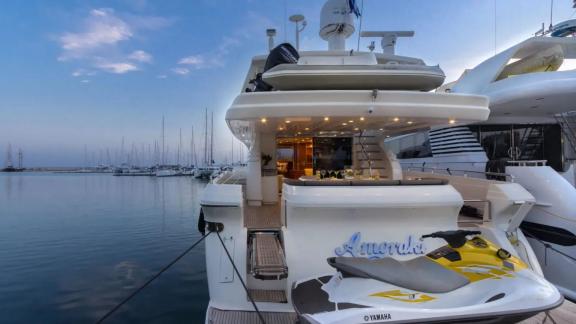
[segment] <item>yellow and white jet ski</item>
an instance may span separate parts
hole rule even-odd
[[[459,230],[433,233],[422,237],[443,238],[449,243],[433,251],[429,254],[406,261],[398,261],[392,258],[372,259],[349,257],[334,257],[328,259],[328,263],[338,270],[337,274],[296,282],[292,289],[292,301],[302,323],[400,323],[484,321],[509,323],[527,318],[539,312],[555,308],[563,302],[563,297],[554,286],[528,268],[523,261],[489,241],[479,236],[480,232]]]

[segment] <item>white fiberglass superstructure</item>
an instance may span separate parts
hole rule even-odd
[[[548,36],[534,36],[488,59],[474,68],[466,71],[458,81],[442,86],[440,92],[479,94],[489,96],[491,113],[489,120],[477,124],[450,128],[441,128],[387,140],[386,146],[394,151],[405,168],[421,171],[503,179],[521,184],[536,198],[536,205],[528,214],[522,226],[527,234],[548,278],[569,298],[576,299],[576,284],[569,269],[576,268],[576,211],[573,206],[576,196],[575,180],[576,116],[576,37],[570,37],[576,29],[576,20],[558,24]]]
[[[377,32],[364,35],[382,37],[386,53],[345,51],[344,40],[353,33],[354,1],[330,0],[324,5],[320,36],[329,42],[329,51],[299,52],[286,43],[272,49],[269,55],[254,58],[241,92],[226,113],[226,121],[233,134],[247,146],[249,155],[246,167],[222,174],[208,185],[201,199],[202,213],[199,229],[210,233],[205,239],[208,282],[210,297],[205,323],[294,323],[297,319],[304,323],[332,323],[409,322],[496,319],[518,320],[559,305],[563,300],[556,288],[541,277],[541,269],[531,248],[518,226],[536,201],[520,184],[489,180],[405,172],[394,154],[378,145],[387,136],[411,133],[423,129],[480,122],[489,118],[488,99],[481,95],[428,92],[431,80],[443,75],[438,67],[428,67],[422,60],[395,55],[390,45],[406,32]],[[358,73],[377,75],[363,85],[358,84]],[[463,205],[474,205],[480,215],[467,215]],[[415,72],[434,77],[421,79],[408,77]]]

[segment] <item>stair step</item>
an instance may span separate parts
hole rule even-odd
[[[283,303],[287,303],[287,299],[286,294],[284,290],[269,290],[253,289],[249,289],[249,293],[255,302],[262,302]]]
[[[256,278],[264,280],[279,280],[287,277],[288,271],[285,258],[284,253],[277,234],[273,232],[257,232],[252,234],[250,264],[251,267],[250,272]]]

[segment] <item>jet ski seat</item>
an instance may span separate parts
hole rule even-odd
[[[435,293],[444,293],[452,291],[466,285],[470,282],[467,278],[442,266],[426,257],[422,256],[406,261],[399,261],[392,258],[377,259],[373,260],[364,258],[354,257],[336,257],[328,258],[329,265],[340,271],[344,277],[353,277],[368,278],[377,280],[420,292]]]

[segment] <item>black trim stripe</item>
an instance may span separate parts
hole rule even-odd
[[[529,234],[542,241],[563,246],[572,246],[576,245],[576,235],[569,231],[565,229],[557,227],[536,223],[524,221],[521,225],[521,229]]]

